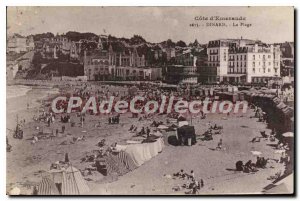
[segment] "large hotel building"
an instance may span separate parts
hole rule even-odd
[[[271,79],[273,79],[280,76],[280,58],[281,54],[279,45],[268,45],[259,41],[244,39],[224,39],[220,40],[209,41],[207,48],[208,61],[205,65],[199,67],[199,81],[205,83],[229,82],[244,83],[264,83]]]

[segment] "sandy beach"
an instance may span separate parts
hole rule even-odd
[[[260,136],[259,131],[264,130],[268,133],[267,125],[254,118],[254,111],[249,109],[246,114],[231,114],[229,118],[224,114],[208,114],[206,119],[194,117],[192,121],[197,136],[201,136],[209,127],[209,122],[223,126],[223,134],[214,136],[213,141],[204,141],[198,140],[194,146],[166,146],[161,153],[133,171],[117,178],[106,177],[99,173],[94,173],[89,178],[93,179],[87,182],[91,190],[88,194],[112,194],[116,195],[141,194],[185,194],[184,190],[175,192],[171,189],[176,186],[181,185],[186,181],[166,177],[183,169],[187,172],[194,170],[196,179],[203,179],[205,186],[201,189],[200,194],[232,194],[253,193],[260,194],[263,188],[272,182],[269,177],[284,171],[284,166],[271,159],[266,168],[254,173],[235,172],[235,163],[239,160],[246,161],[250,160],[255,161],[256,157],[250,151],[260,151],[265,158],[279,159],[280,155],[276,154],[274,148],[270,145],[278,143],[264,139],[256,143],[249,142],[255,137]],[[57,121],[48,128],[45,123],[32,121],[32,116],[36,115],[42,103],[41,99],[45,100],[59,91],[53,88],[49,94],[49,88],[32,88],[26,95],[13,98],[7,100],[7,129],[13,129],[15,125],[15,116],[17,112],[20,119],[27,119],[24,128],[24,140],[13,139],[12,135],[8,133],[9,143],[13,146],[12,151],[7,153],[7,189],[17,186],[22,189],[22,193],[31,193],[31,186],[36,185],[40,182],[44,172],[49,170],[50,165],[56,161],[64,159],[64,155],[68,152],[71,163],[79,169],[83,169],[88,165],[79,160],[93,150],[99,149],[96,145],[103,138],[110,144],[116,142],[122,144],[134,135],[127,130],[133,124],[139,128],[150,125],[153,120],[166,122],[166,115],[155,115],[153,119],[138,121],[129,114],[121,114],[120,124],[108,125],[107,116],[87,115],[83,127],[80,126],[79,118],[73,113],[70,119],[76,123],[74,128],[70,124],[66,124],[66,133],[52,139],[42,140],[32,146],[30,139],[35,134],[42,128],[53,130],[57,129],[61,130],[62,123]],[[66,145],[61,145],[62,142],[81,135],[86,135],[86,140]],[[223,143],[223,150],[215,150],[218,142],[222,137]],[[118,87],[110,87],[111,91],[125,89]],[[101,126],[96,128],[95,125],[100,122]],[[28,102],[30,109],[26,108]],[[16,104],[20,108],[14,108]]]

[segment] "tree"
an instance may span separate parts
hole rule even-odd
[[[167,47],[171,48],[169,47],[175,47],[175,43],[170,39],[169,38],[166,42]]]
[[[196,38],[193,44],[194,47],[198,47],[200,45],[198,41],[197,40]]]
[[[179,40],[176,44],[176,46],[182,47],[186,47],[187,46],[185,42],[181,40]]]
[[[32,35],[34,40],[35,41],[39,41],[43,38],[53,38],[54,36],[54,34],[50,32],[45,33]]]
[[[134,35],[130,40],[130,44],[135,45],[141,44],[142,43],[146,43],[146,41],[142,36],[138,35]]]
[[[72,31],[70,31],[65,34],[65,35],[69,40],[74,41],[79,41],[81,39],[92,40],[90,39],[96,38],[97,40],[98,36],[96,34],[88,32],[87,33],[83,33]]]

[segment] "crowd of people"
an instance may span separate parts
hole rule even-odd
[[[184,193],[187,194],[198,194],[200,190],[200,189],[204,187],[204,183],[203,179],[197,180],[195,176],[195,174],[193,170],[190,171],[190,173],[186,173],[182,168],[179,172],[173,174],[173,178],[175,179],[177,178],[183,180],[184,182],[185,183],[180,186],[177,186],[173,188],[174,191],[178,191],[184,189],[188,190]]]

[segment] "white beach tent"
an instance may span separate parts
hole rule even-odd
[[[59,193],[57,194],[66,195],[82,195],[86,193],[90,190],[86,182],[82,176],[80,171],[74,167],[73,166],[69,166],[68,168],[59,170],[55,169],[50,170],[49,173],[50,174],[46,183],[41,182],[39,186],[39,194],[44,195],[50,195],[47,193],[52,193],[54,192],[52,183],[54,183]],[[44,189],[41,192],[40,189]],[[54,194],[49,194],[52,195]]]

